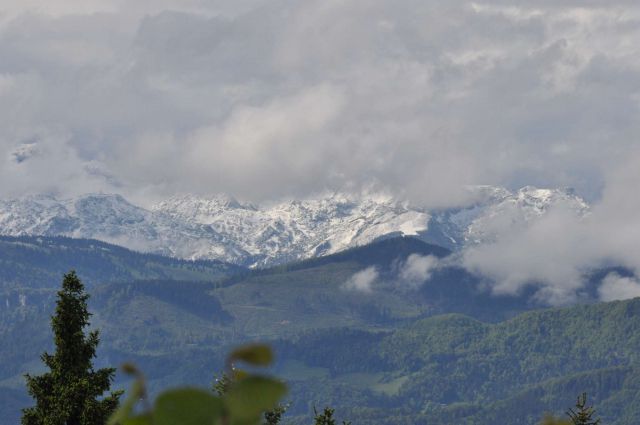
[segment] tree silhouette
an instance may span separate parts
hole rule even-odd
[[[323,413],[318,413],[314,405],[314,425],[336,425],[336,421],[333,416],[336,410],[329,407],[325,407],[322,412]],[[341,425],[351,425],[351,421],[343,421]]]
[[[601,419],[594,419],[593,417],[596,413],[593,406],[587,406],[587,393],[582,393],[578,398],[575,407],[575,411],[572,407],[566,412],[569,417],[574,425],[597,425],[601,423]]]
[[[90,314],[87,308],[87,300],[90,296],[84,292],[84,287],[74,271],[64,275],[62,288],[57,294],[56,314],[50,319],[54,336],[55,354],[43,353],[41,359],[50,371],[38,376],[25,375],[28,392],[36,400],[36,405],[23,410],[22,425],[100,425],[105,423],[113,411],[117,408],[121,392],[114,392],[105,397],[101,398],[109,389],[115,373],[115,368],[93,369],[92,361],[96,354],[96,349],[99,343],[99,331],[92,331],[86,336],[83,329],[89,325]]]

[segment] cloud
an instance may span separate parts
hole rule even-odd
[[[543,301],[553,304],[562,304],[574,301],[585,283],[584,277],[589,271],[612,264],[626,267],[636,272],[640,271],[640,250],[636,242],[640,236],[640,222],[637,218],[640,201],[634,194],[633,186],[640,183],[640,171],[637,166],[640,160],[640,151],[628,150],[626,159],[606,171],[606,184],[602,192],[602,198],[592,206],[590,213],[584,216],[565,206],[559,205],[528,223],[507,220],[494,228],[495,242],[470,247],[463,252],[462,263],[468,269],[491,278],[494,282],[493,291],[502,294],[516,294],[528,285],[533,284],[539,287],[538,297]]]
[[[428,256],[424,256],[412,253],[400,267],[398,275],[399,284],[414,289],[418,288],[431,278],[432,272],[439,266],[439,261],[437,257],[429,255]]]
[[[15,162],[21,163],[38,154],[37,143],[23,143],[16,148],[11,154]]]
[[[66,145],[66,135],[62,134],[39,136],[32,142],[19,144],[5,156],[0,156],[0,178],[3,195],[10,197],[18,197],[30,192],[36,186],[39,193],[74,195],[97,191],[108,191],[117,186],[117,179],[104,170],[99,162],[88,161],[78,156],[78,152]],[[61,187],[60,182],[73,182],[67,187]],[[102,174],[96,171],[102,169]]]
[[[575,187],[582,193],[596,199],[605,183],[605,171],[619,162],[640,134],[637,122],[638,61],[637,43],[640,8],[626,1],[609,2],[606,8],[569,1],[539,2],[516,6],[502,2],[370,1],[197,1],[123,2],[119,0],[69,1],[47,3],[25,2],[7,4],[0,25],[0,100],[0,157],[12,152],[24,139],[65,137],[59,148],[78,160],[100,165],[123,183],[110,190],[159,198],[177,192],[227,192],[249,199],[299,196],[322,190],[375,185],[431,207],[459,205],[468,201],[465,185],[478,183]],[[88,186],[76,178],[57,181],[57,191],[78,191]],[[24,190],[38,192],[51,186],[50,179],[30,179]],[[56,165],[75,170],[79,165],[70,159]],[[103,181],[93,179],[94,190],[106,189]],[[2,186],[0,197],[11,192]]]
[[[342,286],[344,290],[361,292],[364,293],[373,293],[373,285],[375,281],[379,278],[379,273],[376,268],[372,266],[362,270],[356,273],[349,278]]]
[[[492,291],[497,294],[517,294],[530,284],[536,284],[541,288],[538,297],[553,304],[561,304],[571,301],[582,284],[581,262],[592,255],[588,251],[591,245],[583,240],[586,236],[581,231],[584,219],[573,211],[560,207],[552,210],[530,222],[517,222],[505,221],[503,229],[493,228],[495,241],[468,247],[463,253],[463,263],[466,268],[474,272],[490,277],[493,282]]]
[[[636,278],[626,277],[622,277],[616,273],[610,273],[603,280],[602,284],[599,288],[599,295],[602,301],[606,301],[623,300],[638,297],[640,297],[640,283]]]

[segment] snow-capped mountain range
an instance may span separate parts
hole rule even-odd
[[[499,187],[480,186],[471,188],[477,201],[468,207],[441,211],[430,211],[394,200],[387,196],[354,196],[334,193],[309,199],[259,205],[243,204],[228,196],[199,197],[192,195],[177,196],[161,202],[148,209],[135,206],[119,195],[103,194],[90,194],[71,199],[59,199],[43,195],[0,201],[0,235],[53,235],[97,239],[137,250],[190,259],[217,259],[252,267],[260,267],[329,254],[393,235],[412,235],[456,250],[468,243],[481,243],[496,238],[497,229],[536,219],[555,206],[564,205],[583,215],[590,209],[584,200],[567,190],[526,187],[514,193]]]

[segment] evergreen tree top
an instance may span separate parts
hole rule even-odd
[[[602,422],[599,418],[597,419],[593,418],[596,412],[593,406],[587,406],[587,393],[582,393],[578,398],[575,407],[575,411],[572,407],[566,412],[569,417],[574,425],[598,425]]]
[[[74,271],[64,275],[62,289],[58,292],[55,313],[50,320],[54,336],[55,354],[43,353],[41,358],[50,371],[38,376],[25,375],[29,394],[36,400],[36,406],[23,410],[22,424],[27,425],[103,425],[110,415],[117,407],[121,391],[102,397],[109,388],[115,374],[115,368],[94,369],[92,363],[99,341],[99,334],[97,330],[85,334],[84,330],[89,324],[90,314],[87,307],[88,294],[84,292],[84,286]]]
[[[62,291],[80,294],[84,293],[84,286],[78,277],[75,271],[73,270],[63,276]],[[88,293],[81,296],[85,299],[89,297]]]

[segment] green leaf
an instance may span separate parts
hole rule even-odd
[[[228,409],[231,415],[231,424],[251,424],[256,422],[264,411],[274,408],[287,391],[286,384],[271,378],[256,376],[252,376],[237,382],[227,394],[225,398]]]
[[[214,425],[223,413],[223,404],[220,399],[203,390],[192,388],[181,388],[167,391],[158,396],[155,403],[154,420],[154,425]]]
[[[552,416],[547,415],[540,424],[541,425],[572,425],[572,421],[562,419],[558,419]]]
[[[126,374],[135,376],[139,376],[141,374],[140,373],[136,366],[132,363],[125,363],[121,365],[121,370]]]
[[[153,425],[152,415],[148,414],[143,414],[145,415],[140,415],[128,418],[121,424],[123,425]]]
[[[135,405],[144,393],[144,380],[136,379],[133,384],[128,397],[109,419],[106,425],[122,425],[126,424]]]
[[[235,381],[238,381],[247,378],[249,375],[246,371],[239,369],[233,369],[232,374],[234,382]]]
[[[240,360],[256,366],[267,366],[271,364],[273,360],[273,353],[269,346],[261,344],[251,344],[238,348],[231,353],[229,357],[229,361]]]

